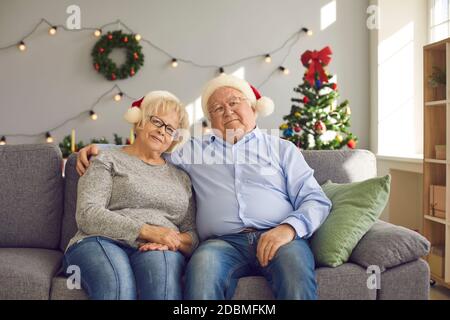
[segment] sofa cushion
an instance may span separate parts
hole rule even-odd
[[[368,275],[364,269],[354,264],[348,263],[336,268],[322,268],[316,269],[316,276],[318,288],[318,295],[320,300],[375,300],[377,294],[376,290],[368,289],[367,284]],[[238,283],[233,300],[273,300],[274,298],[269,283],[261,276],[242,277]],[[69,290],[66,284],[67,278],[61,277],[54,277],[51,294],[51,300],[79,300],[88,299],[84,290]]]
[[[48,300],[50,296],[51,283],[54,276],[60,266],[62,258],[62,254],[60,251],[44,249],[6,248],[0,248],[0,300],[16,300],[20,299],[35,300]]]
[[[419,259],[388,270],[382,274],[380,288],[378,296],[378,300],[428,300],[430,291],[430,271],[428,263],[421,259]]]
[[[83,289],[69,289],[67,285],[67,278],[62,276],[58,276],[53,278],[51,291],[50,298],[52,300],[87,300],[88,296]]]
[[[60,239],[60,228],[63,209],[63,194],[62,159],[60,150],[53,144],[40,144],[38,145],[26,145],[0,146],[0,192],[1,196],[0,215],[0,247],[24,247],[54,249],[58,248]]]
[[[409,229],[381,221],[378,221],[367,233],[361,240],[353,251],[349,260],[364,267],[375,265],[379,267],[382,272],[390,268],[419,259],[421,257],[428,255],[430,248],[430,242],[424,237],[418,233]]]
[[[326,181],[330,180],[336,183],[349,183],[362,181],[376,177],[377,173],[376,158],[374,154],[370,151],[357,149],[358,150],[306,150],[302,151],[305,160],[314,171],[314,176],[320,185],[324,184]]]
[[[322,186],[323,190],[332,203],[331,213],[323,224],[316,232],[311,239],[311,246],[318,266],[336,267],[346,262],[359,241],[372,226],[381,214],[388,200],[389,196],[391,176],[388,175],[384,177],[371,179],[361,182],[345,184],[339,184],[328,182]]]

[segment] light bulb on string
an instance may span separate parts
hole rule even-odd
[[[51,136],[50,132],[47,132],[46,135],[46,142],[49,143],[53,143],[54,141],[53,137]]]
[[[308,35],[308,36],[312,36],[313,35],[313,31],[310,29],[306,28],[302,28],[302,31]]]
[[[92,109],[89,114],[90,114],[91,119],[95,121],[96,120],[98,119],[98,116]]]
[[[122,97],[123,97],[123,93],[121,92],[117,93],[114,97],[114,100],[117,102],[121,101]]]
[[[290,74],[290,70],[287,68],[283,66],[280,66],[279,69],[284,75],[288,75]]]
[[[96,29],[94,32],[94,36],[96,37],[100,37],[102,34],[102,30],[100,29]]]
[[[136,41],[140,42],[139,41],[143,38],[142,37],[140,34],[136,34],[135,37]]]
[[[18,44],[18,49],[23,52],[24,51],[26,50],[26,46],[24,42],[25,41],[20,41]]]
[[[272,62],[272,58],[270,54],[268,54],[264,57],[266,58],[264,59],[266,63],[271,63]]]
[[[0,145],[6,145],[6,137],[4,136],[2,136],[0,140]]]
[[[223,67],[220,67],[219,70],[220,75],[225,75],[225,71]]]
[[[178,63],[177,59],[173,58],[171,62],[171,66],[174,68],[178,67]]]
[[[52,26],[49,30],[49,35],[56,35],[57,31],[57,26]]]

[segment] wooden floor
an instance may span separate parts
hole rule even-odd
[[[450,300],[450,289],[440,286],[436,284],[436,285],[431,287],[430,290],[430,300]]]

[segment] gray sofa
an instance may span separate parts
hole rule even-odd
[[[69,158],[65,167],[65,178],[61,175],[63,163],[59,149],[55,146],[46,144],[34,145],[0,146],[0,299],[87,299],[84,290],[68,290],[65,277],[59,274],[63,252],[69,240],[76,231],[75,212],[78,175],[75,170],[76,159],[74,155]],[[379,221],[375,225],[363,238],[353,252],[349,262],[337,268],[317,268],[316,273],[320,299],[365,299],[369,300],[406,299],[428,299],[429,291],[429,269],[427,263],[420,258],[429,252],[429,242],[415,232]],[[335,151],[303,152],[305,159],[314,170],[316,178],[321,184],[330,179],[338,184],[364,180],[376,176],[376,160],[373,154],[367,151],[356,150],[354,151]],[[272,294],[264,278],[258,277],[249,277],[240,279],[234,299],[273,299]],[[367,266],[377,265],[381,273],[373,275],[367,272]],[[376,287],[366,285],[370,279],[379,281]]]

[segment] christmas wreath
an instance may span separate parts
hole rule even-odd
[[[134,35],[130,34],[124,34],[119,30],[117,31],[110,32],[101,37],[92,50],[93,64],[95,70],[104,75],[109,80],[113,81],[119,79],[125,79],[134,76],[143,64],[144,62],[144,56],[142,53],[142,48]],[[109,58],[109,54],[116,48],[122,48],[126,49],[126,61],[122,66],[118,66]]]

